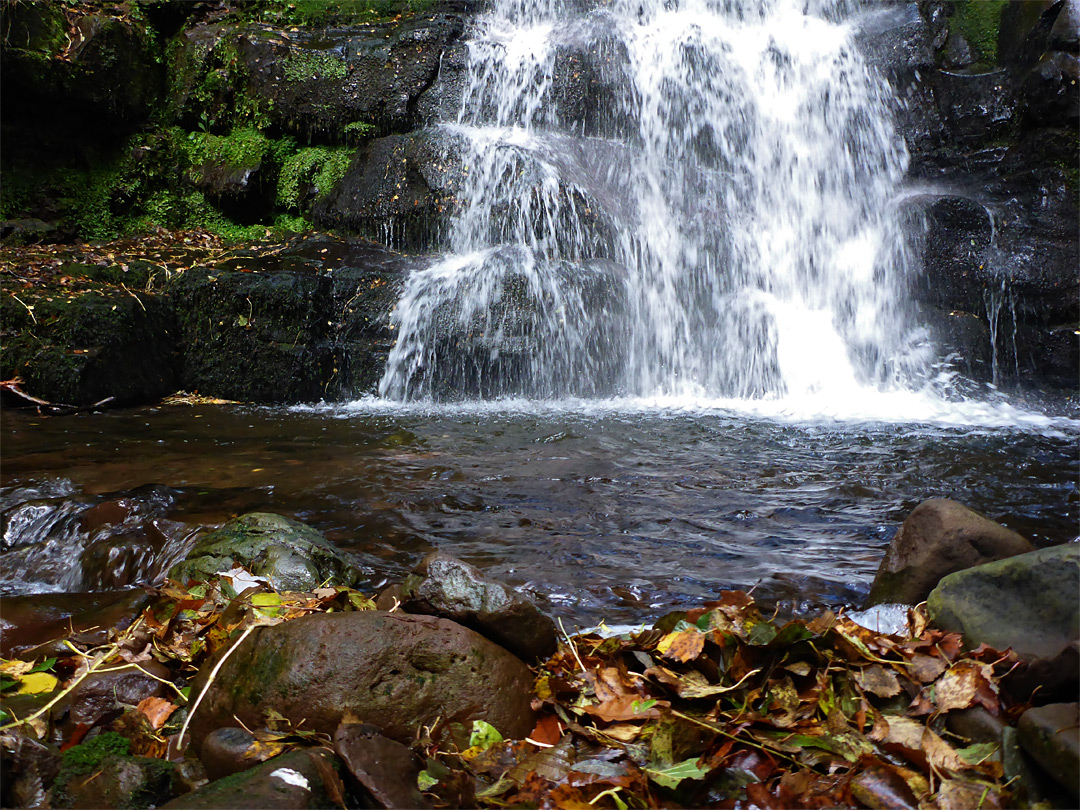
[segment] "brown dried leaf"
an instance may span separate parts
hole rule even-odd
[[[921,748],[922,737],[925,727],[923,723],[906,717],[894,715],[881,716],[888,725],[888,730],[884,742],[897,744],[905,748],[917,750]]]
[[[909,671],[914,678],[922,683],[930,683],[937,679],[948,667],[948,662],[939,656],[927,655],[919,653],[913,656],[909,665]]]
[[[874,810],[915,810],[918,806],[918,798],[896,767],[883,761],[867,758],[869,762],[868,766],[856,775],[851,782],[852,795],[865,806]]]
[[[878,663],[862,669],[857,669],[852,672],[855,681],[865,692],[869,692],[879,697],[886,698],[896,696],[903,691],[898,679],[896,672],[885,668]]]
[[[1002,807],[1002,801],[999,792],[992,787],[982,783],[956,779],[947,779],[942,781],[940,788],[934,798],[939,810],[970,810],[975,807],[981,810],[997,810]]]
[[[960,771],[970,767],[947,742],[929,728],[923,731],[921,746],[926,755],[931,767],[937,771]]]
[[[968,708],[979,702],[992,712],[998,711],[997,689],[993,682],[992,668],[987,665],[971,661],[964,660],[958,662],[934,683],[934,701],[940,712]]]

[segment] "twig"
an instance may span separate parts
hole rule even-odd
[[[12,298],[22,305],[27,310],[31,317],[35,325],[38,323],[34,314],[33,308],[24,303],[16,294],[12,293]]]
[[[581,670],[583,675],[586,674],[587,671],[576,649],[576,646],[567,632],[560,617],[558,620],[559,627],[563,634],[571,651]]]
[[[202,691],[189,710],[176,742],[177,750],[181,750],[184,737],[190,723],[198,708],[224,663],[237,648],[255,628],[262,625],[253,623],[249,625],[213,668]]]
[[[146,310],[145,306],[139,297],[129,289],[128,289],[124,283],[121,283],[121,287],[132,297],[138,302],[145,314]]]

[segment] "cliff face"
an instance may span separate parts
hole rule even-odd
[[[4,0],[0,4],[3,73],[0,237],[9,245],[136,236],[161,228],[202,228],[241,241],[330,227],[408,252],[437,248],[463,172],[451,138],[428,127],[454,114],[460,104],[470,3],[415,0],[316,4],[189,2],[51,4]],[[922,1],[873,4],[855,20],[865,51],[896,89],[898,118],[911,154],[909,193],[902,204],[922,238],[923,267],[910,286],[935,339],[956,355],[958,368],[977,382],[1072,389],[1077,375],[1078,277],[1078,0]],[[553,80],[553,103],[586,134],[617,135],[626,125],[618,119],[612,45],[602,36],[561,53]],[[324,350],[326,374],[289,397],[304,399],[339,390],[323,381],[343,366]],[[377,359],[352,362],[366,368],[344,393],[357,393],[377,379]],[[13,303],[6,331],[33,326],[31,312]],[[4,378],[25,372],[25,358],[4,358]],[[384,330],[388,311],[365,314],[365,328]],[[232,318],[248,335],[252,312]],[[237,392],[260,398],[261,387],[240,385]]]

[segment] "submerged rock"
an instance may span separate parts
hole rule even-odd
[[[527,661],[548,658],[557,649],[557,637],[554,622],[521,593],[506,585],[488,578],[476,567],[438,551],[427,554],[402,585],[400,597],[403,609],[409,612],[443,617],[473,629]]]
[[[332,753],[324,749],[304,749],[290,752],[267,761],[253,768],[215,781],[193,792],[180,797],[162,806],[168,808],[184,808],[189,810],[249,808],[289,810],[293,808],[336,808],[342,806],[342,785],[335,769],[336,759]]]
[[[141,589],[127,591],[90,593],[50,593],[3,597],[0,619],[0,655],[7,657],[17,655],[56,639],[75,637],[94,643],[104,643],[111,629],[125,630],[142,611],[150,599],[148,594]]]
[[[927,599],[927,608],[932,621],[943,629],[962,632],[971,648],[985,643],[997,649],[1011,648],[1024,659],[1055,657],[1070,643],[1080,637],[1080,545],[1070,543],[1027,553],[957,572],[943,578]]]
[[[305,723],[303,728],[333,734],[347,712],[379,728],[387,737],[408,743],[423,726],[446,728],[449,723],[485,719],[508,737],[523,738],[533,729],[534,716],[529,703],[533,677],[522,661],[473,631],[441,618],[375,611],[313,615],[255,631],[231,653],[215,677],[193,719],[190,732],[195,750],[210,731],[241,722],[250,728],[262,727],[267,710],[274,709],[294,724]],[[200,694],[217,659],[206,662],[191,691]]]
[[[280,515],[255,512],[238,517],[202,538],[184,560],[171,568],[168,576],[181,581],[190,579],[203,580],[231,569],[237,562],[256,575],[266,577],[276,590],[310,590],[327,581],[336,584],[351,585],[357,581],[361,572],[347,553],[337,548],[311,527]]]
[[[886,603],[915,604],[924,600],[942,577],[948,574],[988,562],[1030,551],[1034,548],[1025,538],[959,503],[948,499],[930,499],[917,506],[905,521],[891,542],[871,587],[866,605]]]

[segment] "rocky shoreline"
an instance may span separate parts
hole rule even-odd
[[[1080,685],[1080,547],[1075,542],[1032,551],[1026,540],[954,502],[935,498],[914,509],[889,548],[869,602],[927,601],[908,613],[908,629],[881,634],[832,614],[776,626],[758,614],[750,596],[728,591],[703,608],[669,615],[633,637],[565,636],[527,598],[438,551],[425,558],[408,578],[371,599],[349,588],[357,572],[350,558],[303,524],[266,512],[245,515],[203,536],[160,588],[135,592],[82,616],[65,611],[55,595],[4,599],[4,721],[5,806],[104,807],[383,807],[561,805],[571,800],[621,808],[642,800],[692,807],[749,799],[759,806],[812,806],[810,785],[849,806],[875,806],[963,807],[977,787],[993,806],[1071,806],[1080,788],[1075,696]],[[697,727],[689,742],[660,741]],[[823,683],[844,709],[827,709]],[[809,677],[822,663],[830,677]]]

